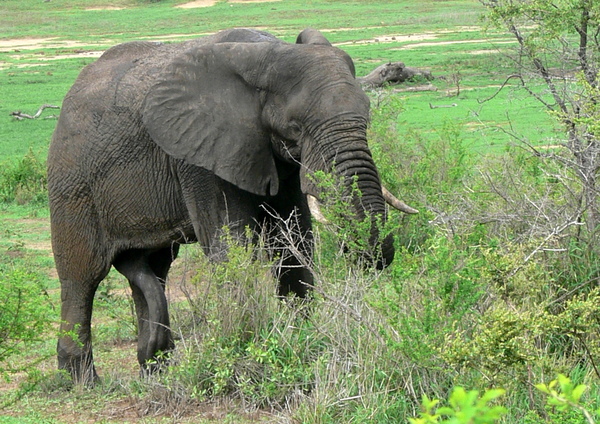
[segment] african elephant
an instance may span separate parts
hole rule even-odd
[[[346,178],[348,191],[353,180],[362,194],[351,201],[357,219],[371,216],[371,252],[380,267],[391,263],[394,253],[392,236],[380,240],[376,223],[385,220],[385,203],[378,173],[367,145],[366,133],[370,102],[355,80],[352,61],[347,54],[332,46],[316,30],[309,30],[293,45],[262,31],[236,29],[181,43],[130,42],[110,48],[97,61],[84,68],[66,96],[48,155],[48,183],[53,251],[61,286],[61,333],[57,347],[59,368],[69,371],[76,382],[92,383],[97,377],[93,362],[90,326],[94,293],[112,265],[129,280],[135,304],[139,335],[137,358],[142,367],[159,353],[173,348],[164,282],[181,243],[199,242],[209,256],[221,250],[219,232],[226,224],[232,234],[240,234],[248,227],[268,234],[279,249],[279,295],[305,296],[314,278],[299,260],[297,251],[309,258],[312,252],[311,219],[306,195],[319,196],[319,189],[309,176],[315,170],[332,171]],[[287,218],[294,214],[298,227],[295,252],[277,238],[279,217]]]

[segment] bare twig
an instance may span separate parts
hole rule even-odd
[[[508,76],[504,82],[496,92],[491,96],[485,99],[481,100],[477,99],[478,103],[482,104],[491,100],[494,98],[502,91],[509,81],[509,80],[513,78],[517,78],[521,80],[522,85],[524,85],[522,76],[517,74],[513,74]]]
[[[429,103],[429,105],[430,109],[445,108],[450,108],[457,107],[458,105],[457,103],[453,103],[448,105],[434,105],[431,103]]]
[[[29,119],[35,119],[39,118],[44,110],[49,108],[52,109],[60,109],[60,107],[58,106],[47,104],[43,104],[34,115],[30,115],[19,111],[14,111],[9,114],[18,120]],[[56,115],[51,115],[44,118],[45,119],[55,119],[59,117]]]

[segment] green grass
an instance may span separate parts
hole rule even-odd
[[[93,2],[95,8],[103,5],[124,6],[123,10],[88,11],[90,4],[80,1],[28,3],[6,0],[0,6],[0,38],[42,37],[51,39],[48,43],[56,47],[14,51],[6,48],[0,54],[0,94],[3,100],[0,104],[0,115],[5,116],[17,110],[32,114],[44,103],[59,105],[81,68],[95,59],[83,57],[74,59],[46,60],[85,51],[98,51],[120,42],[151,38],[170,40],[166,35],[177,34],[183,39],[231,27],[245,26],[266,28],[292,43],[298,32],[306,27],[322,28],[332,42],[339,43],[355,59],[358,75],[365,75],[377,65],[389,61],[402,61],[411,66],[429,69],[438,79],[434,84],[439,90],[433,93],[404,93],[405,109],[402,116],[403,124],[425,132],[430,131],[446,119],[463,123],[467,141],[478,149],[506,143],[508,137],[492,127],[513,123],[518,130],[536,142],[550,136],[553,130],[551,120],[533,101],[513,97],[507,89],[492,102],[481,105],[477,102],[489,97],[510,72],[503,63],[502,56],[494,52],[493,42],[478,42],[484,39],[506,41],[506,35],[484,34],[477,27],[482,10],[477,2],[465,1],[433,2],[388,2],[295,1],[243,4],[218,3],[211,8],[183,9],[172,7],[182,2],[164,1],[150,4],[129,1]],[[4,118],[0,123],[0,161],[19,159],[30,149],[44,157],[55,121],[49,120],[15,122]],[[360,40],[372,40],[386,35],[413,36],[414,40],[399,39],[395,42],[362,44]],[[461,97],[451,97],[455,87],[447,81],[459,73],[460,77]],[[428,109],[429,102],[435,105],[458,103],[455,109]],[[433,34],[434,39],[418,41],[418,34]],[[520,121],[540,123],[535,127],[520,125]],[[68,47],[69,40],[81,43],[75,47]],[[433,44],[417,47],[421,42]],[[458,44],[444,44],[444,42],[462,42]],[[493,51],[482,55],[481,50]],[[130,22],[143,22],[135,26]]]

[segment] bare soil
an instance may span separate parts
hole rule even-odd
[[[121,10],[126,9],[123,7],[109,6],[106,6],[102,7],[93,7],[87,8],[84,10],[91,11],[110,10]]]
[[[212,6],[217,3],[217,0],[197,0],[175,6],[178,8],[188,9],[193,8],[209,7]]]
[[[217,0],[195,0],[193,1],[176,6],[176,7],[181,8],[187,9],[194,8],[209,7],[215,5],[217,2]],[[229,0],[228,3],[256,3],[269,2],[282,1],[280,0]]]

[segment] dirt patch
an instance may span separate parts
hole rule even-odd
[[[98,11],[111,10],[109,11],[116,10],[123,10],[126,8],[122,7],[110,6],[106,6],[104,7],[95,7],[87,8],[84,10],[89,11]]]
[[[215,5],[217,2],[217,0],[197,0],[189,2],[174,7],[180,8],[187,9],[195,8],[208,7]],[[282,1],[280,0],[229,0],[228,3],[256,3],[271,2]]]
[[[229,0],[228,3],[256,3],[271,2],[275,2],[280,1],[282,0]]]
[[[212,6],[217,3],[217,0],[196,0],[190,2],[175,6],[177,8],[188,9],[195,8],[208,7]]]
[[[186,39],[186,40],[191,38],[196,37],[206,36],[214,34],[214,32],[202,32],[204,33],[181,34],[160,35],[158,36],[149,36],[139,37],[139,40],[149,40],[158,42],[169,41],[173,41],[173,40],[177,41],[178,38]]]
[[[38,49],[57,38],[53,37],[54,38],[34,38],[18,39],[0,40],[0,52],[8,52],[16,50]]]
[[[319,29],[319,31],[323,33],[338,32],[355,31],[356,29],[357,28],[349,27],[343,27],[339,28],[327,28]],[[382,28],[382,26],[369,26],[368,29],[373,29]]]
[[[335,43],[335,45],[369,44],[380,43],[391,43],[402,42],[419,41],[435,39],[440,35],[437,33],[423,33],[421,34],[411,34],[407,35],[397,34],[377,36],[377,37],[370,39],[357,40],[339,43]]]
[[[394,49],[395,50],[401,50],[418,48],[422,47],[441,46],[445,45],[468,44],[476,44],[487,43],[491,45],[504,44],[513,44],[515,41],[492,41],[488,39],[479,39],[477,40],[461,40],[449,41],[427,42],[422,42],[418,43],[410,44]]]
[[[378,43],[401,43],[420,42],[415,44],[408,44],[410,46],[436,45],[439,43],[420,43],[423,41],[436,39],[442,35],[457,33],[481,31],[481,28],[476,26],[464,26],[452,31],[445,30],[426,33],[412,34],[397,34],[383,35],[368,39],[357,40],[339,43],[334,44],[338,45],[367,44]],[[321,29],[320,31],[324,33],[331,32],[356,30],[356,28],[341,28],[339,29]],[[465,43],[490,41],[488,40],[474,40],[472,41],[454,41],[438,42],[446,44]],[[379,26],[372,26],[368,29],[382,28]],[[398,49],[407,48],[411,48],[413,47],[404,46]]]
[[[467,53],[473,55],[494,54],[498,54],[500,52],[497,50],[474,50]]]
[[[72,40],[59,40],[58,37],[50,37],[48,38],[26,38],[18,39],[0,40],[0,53],[4,53],[9,52],[25,50],[34,50],[44,48],[72,48],[89,46],[89,44],[84,43]],[[110,41],[106,41],[106,43],[110,43]]]
[[[82,52],[77,52],[70,54],[63,54],[55,56],[47,56],[38,58],[38,60],[44,61],[59,60],[63,59],[80,58],[99,58],[105,51],[80,51]]]

